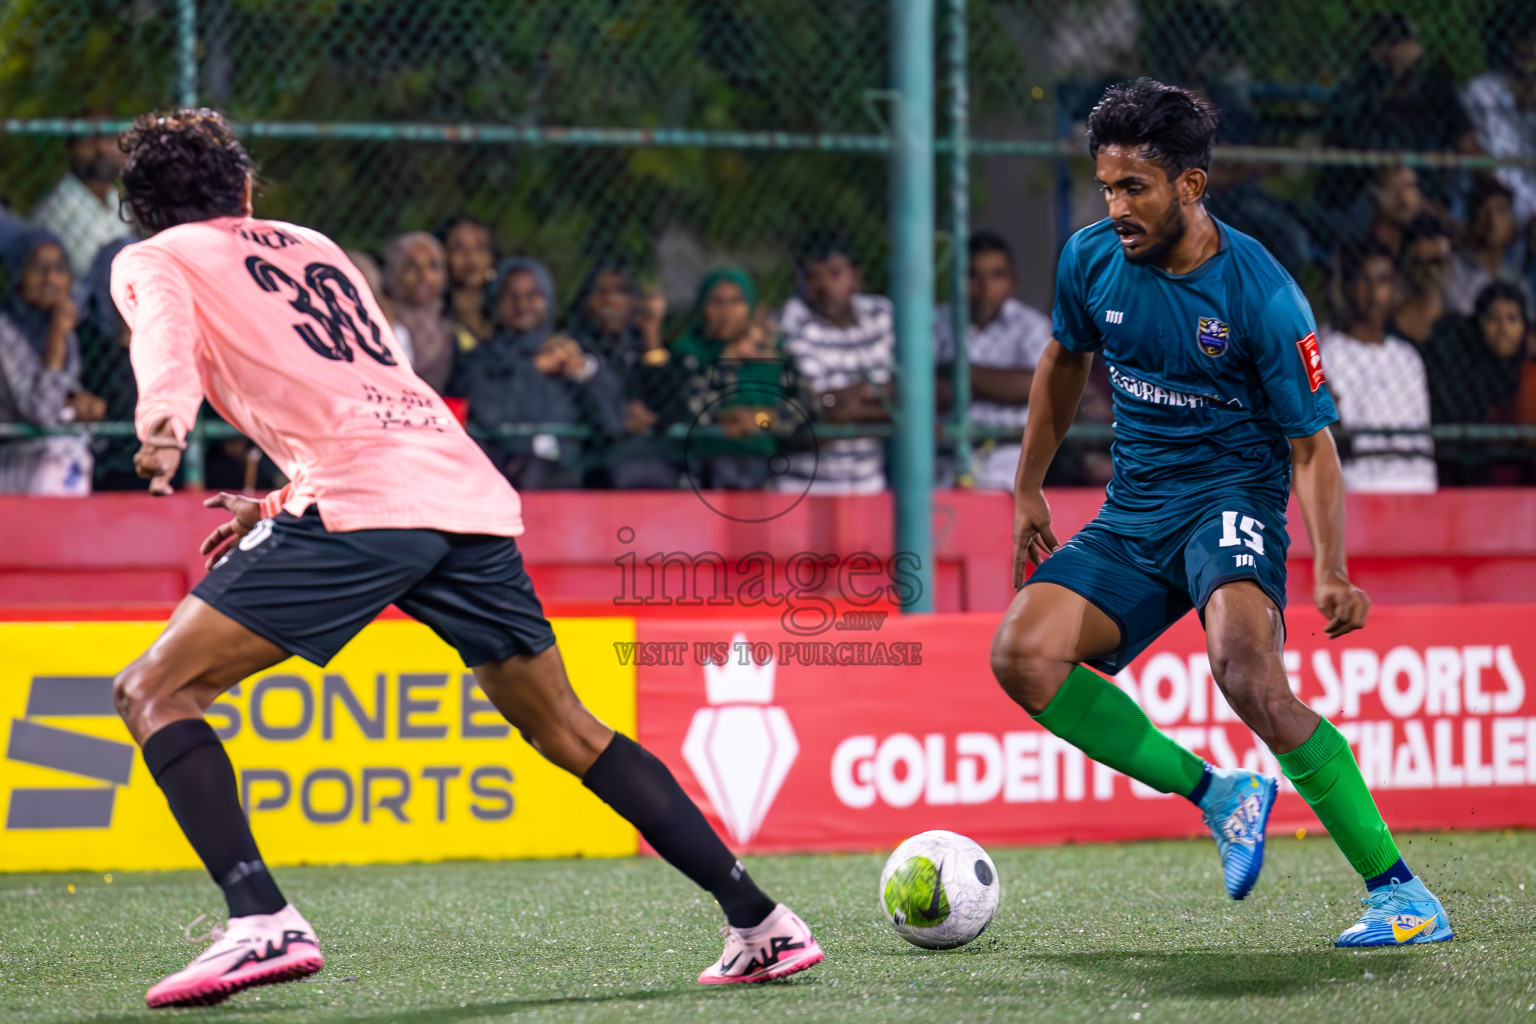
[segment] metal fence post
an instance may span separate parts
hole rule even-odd
[[[895,93],[891,163],[891,288],[894,306],[898,364],[893,468],[897,550],[908,557],[920,586],[902,596],[905,612],[933,611],[934,571],[932,526],[934,463],[933,287],[934,283],[934,0],[892,0],[892,82]]]
[[[196,54],[196,0],[177,0],[177,43],[178,81],[177,104],[182,107],[196,107],[198,103],[198,72]]]
[[[954,344],[953,387],[956,473],[962,479],[969,479],[971,466],[969,411],[971,399],[967,340],[969,324],[968,297],[969,183],[967,48],[967,0],[948,0],[949,84],[950,89],[949,130],[951,145],[951,226],[952,268],[950,326]]]
[[[177,103],[181,108],[198,107],[198,71],[196,49],[196,0],[177,0],[177,51],[178,73]],[[183,459],[182,474],[184,486],[193,489],[202,489],[205,481],[205,431],[201,411],[186,438],[187,444]]]
[[[207,440],[206,431],[206,421],[200,412],[191,429],[186,436],[186,445],[182,461],[182,485],[190,489],[201,490],[205,484],[205,456]]]

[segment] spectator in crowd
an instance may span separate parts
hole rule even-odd
[[[892,304],[887,297],[862,293],[862,274],[848,242],[840,233],[814,235],[802,246],[797,259],[800,292],[785,304],[780,317],[785,350],[817,416],[824,423],[852,425],[886,421],[895,360],[895,339]],[[876,437],[822,439],[816,452],[791,454],[786,472],[774,482],[782,490],[820,494],[877,493],[886,489],[884,441]]]
[[[1490,11],[1483,25],[1489,70],[1470,81],[1462,94],[1481,149],[1494,156],[1536,156],[1536,5],[1527,0],[1506,0]],[[1511,166],[1499,168],[1495,173],[1502,184],[1512,192],[1514,214],[1519,225],[1529,224],[1536,215],[1536,168]]]
[[[385,293],[392,301],[397,328],[403,328],[409,341],[404,345],[411,353],[413,369],[435,390],[442,393],[453,376],[458,352],[473,347],[473,337],[452,322],[445,309],[448,284],[445,249],[436,237],[426,231],[412,231],[397,237],[386,250],[383,276]]]
[[[738,268],[719,268],[706,275],[700,284],[686,331],[668,351],[648,347],[635,373],[636,389],[645,412],[638,417],[632,408],[628,422],[631,433],[662,432],[679,425],[690,432],[686,440],[654,438],[643,449],[630,445],[614,470],[615,486],[660,486],[669,475],[674,484],[685,467],[693,486],[716,489],[760,489],[770,482],[770,462],[777,449],[774,431],[782,417],[786,393],[782,380],[781,338],[760,309],[755,281]]]
[[[100,249],[78,291],[82,298],[77,334],[81,357],[81,383],[84,389],[103,398],[105,421],[132,423],[134,419],[138,393],[130,358],[131,332],[118,311],[109,291],[112,259],[137,239],[126,237],[109,242]],[[140,490],[145,486],[134,470],[132,458],[140,445],[135,437],[96,437],[91,444],[94,460],[93,486],[95,490]]]
[[[1405,288],[1388,324],[1388,331],[1419,346],[1425,345],[1444,319],[1451,315],[1446,299],[1445,290],[1451,267],[1452,249],[1449,231],[1441,221],[1431,215],[1423,214],[1410,223],[1404,233],[1398,260]]]
[[[618,436],[623,430],[621,390],[614,375],[569,337],[552,331],[556,296],[548,270],[535,259],[515,258],[502,261],[493,284],[493,336],[460,358],[452,392],[468,398],[469,424],[487,432],[513,424],[588,425],[609,436]],[[520,489],[578,488],[582,480],[582,440],[575,436],[541,433],[530,436],[480,438],[481,445],[503,473]]]
[[[1443,332],[1423,352],[1430,385],[1432,415],[1435,422],[1465,424],[1512,421],[1515,413],[1511,405],[1519,388],[1521,364],[1525,357],[1530,310],[1526,295],[1518,285],[1507,281],[1493,281],[1478,295],[1473,316],[1457,319],[1454,329]]]
[[[1419,176],[1413,168],[1400,165],[1383,165],[1361,172],[1366,175],[1363,184],[1352,186],[1353,194],[1339,186],[1349,178],[1325,178],[1321,180],[1316,203],[1305,208],[1314,238],[1315,252],[1331,266],[1334,280],[1338,280],[1341,262],[1357,257],[1360,244],[1368,239],[1377,243],[1396,259],[1402,247],[1404,234],[1409,224],[1432,209],[1421,188]]]
[[[1513,214],[1512,193],[1493,177],[1480,180],[1471,197],[1466,235],[1463,245],[1453,258],[1445,289],[1446,303],[1451,311],[1461,315],[1471,315],[1478,296],[1494,280],[1506,281],[1517,285],[1525,292],[1528,305],[1531,299],[1530,286],[1524,275],[1524,261],[1519,229]]]
[[[74,330],[78,312],[71,296],[72,277],[66,253],[56,236],[36,230],[15,235],[5,249],[6,293],[0,304],[0,422],[50,427],[65,423],[99,421],[106,411],[102,399],[82,389],[79,345]],[[90,494],[93,463],[88,441],[84,436],[56,435],[0,443],[0,493],[67,496]]]
[[[495,278],[498,256],[493,232],[489,225],[469,215],[462,214],[448,219],[435,233],[445,248],[450,286],[449,301],[449,314],[454,323],[477,342],[486,340],[494,332],[486,307],[486,290]]]
[[[1419,176],[1413,168],[1404,166],[1386,166],[1378,168],[1366,187],[1364,196],[1369,215],[1368,235],[1381,243],[1395,259],[1400,253],[1408,226],[1430,210],[1421,187]]]
[[[615,260],[602,261],[589,273],[578,291],[573,310],[572,337],[587,351],[596,356],[617,375],[628,391],[630,379],[644,352],[661,347],[659,320],[642,315],[640,294],[633,277],[623,263]]]
[[[977,231],[969,239],[968,316],[967,347],[971,396],[969,419],[975,425],[1023,434],[1034,370],[1052,335],[1051,317],[1019,301],[1013,294],[1016,284],[1012,251],[1005,240],[994,232]],[[1020,444],[1011,438],[982,440],[975,445],[972,467],[962,467],[978,488],[1012,491],[1020,454]],[[945,305],[936,310],[935,360],[944,364],[956,358],[950,307]]]
[[[1342,292],[1348,307],[1342,328],[1320,331],[1320,349],[1330,391],[1340,414],[1340,425],[1348,439],[1342,470],[1348,491],[1428,493],[1437,489],[1431,439],[1426,435],[1398,434],[1371,434],[1370,430],[1427,429],[1430,424],[1430,400],[1423,359],[1412,345],[1387,330],[1397,280],[1392,256],[1379,243],[1370,242],[1346,257],[1343,266]]]
[[[623,308],[623,300],[611,304],[602,318],[588,310],[585,345],[596,354],[604,351],[620,353],[618,373],[624,374],[626,436],[609,449],[607,463],[610,486],[621,489],[671,489],[679,486],[683,476],[683,442],[665,436],[671,426],[689,423],[690,385],[699,369],[696,357],[674,357],[661,338],[667,303],[659,289],[649,289],[634,298],[630,318],[636,334],[633,339],[610,333],[603,324],[616,324],[616,307]],[[639,343],[637,357],[626,369],[622,355],[632,340]]]
[[[65,249],[74,279],[82,280],[88,273],[96,253],[103,245],[132,233],[132,228],[120,215],[120,198],[114,185],[126,158],[114,134],[74,136],[67,144],[68,169],[54,189],[41,199],[33,209],[31,220],[34,225],[54,234]]]
[[[1500,280],[1489,283],[1477,297],[1472,316],[1458,318],[1454,330],[1443,331],[1423,352],[1430,385],[1432,418],[1435,423],[1460,424],[1509,423],[1517,421],[1517,402],[1524,364],[1528,363],[1527,333],[1530,325],[1530,305],[1526,292],[1516,283]],[[1511,451],[1512,458],[1500,458],[1499,446],[1477,440],[1439,445],[1441,482],[1468,485],[1531,482],[1531,457],[1529,449]]]
[[[1448,71],[1427,64],[1415,25],[1399,11],[1377,11],[1370,14],[1362,37],[1366,47],[1364,64],[1336,90],[1325,121],[1324,138],[1328,146],[1355,149],[1473,152],[1477,147],[1471,124]],[[1441,205],[1448,199],[1449,176],[1431,173],[1419,181]],[[1359,177],[1359,172],[1347,168],[1332,175],[1336,182]]]

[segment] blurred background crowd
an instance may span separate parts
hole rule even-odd
[[[1450,4],[1460,35],[1444,32],[1440,14],[1319,4],[1342,41],[1334,66],[1259,75],[1266,13],[1242,0],[1113,1],[1053,13],[1034,3],[971,4],[972,30],[1005,29],[970,57],[973,78],[1017,59],[1009,101],[1050,107],[1010,126],[1054,158],[989,164],[975,179],[975,215],[965,236],[968,404],[954,406],[955,321],[944,293],[932,329],[942,421],[964,417],[970,442],[956,454],[950,429],[940,438],[940,484],[1011,489],[1033,370],[1050,336],[1050,269],[1064,234],[1103,215],[1081,153],[1081,123],[1105,84],[1142,72],[1202,91],[1221,111],[1220,149],[1210,177],[1209,211],[1264,243],[1312,298],[1351,489],[1426,492],[1445,485],[1536,485],[1535,437],[1436,428],[1536,424],[1536,2]],[[518,488],[710,488],[869,493],[885,490],[896,351],[891,301],[881,294],[885,252],[868,227],[884,209],[883,175],[855,156],[814,184],[822,164],[784,165],[784,155],[730,154],[750,165],[682,164],[694,187],[744,190],[725,211],[760,205],[773,223],[744,230],[653,183],[608,189],[578,216],[549,205],[563,183],[570,203],[593,191],[587,180],[506,150],[470,147],[474,167],[447,176],[412,158],[398,173],[415,192],[397,203],[374,181],[371,219],[339,221],[326,205],[355,190],[362,143],[332,160],[336,174],[297,173],[296,143],[249,143],[266,175],[256,212],[307,222],[346,243],[419,375],[448,401]],[[111,258],[136,239],[118,204],[115,132],[75,132],[62,139],[0,145],[0,176],[30,154],[30,166],[64,166],[45,185],[11,190],[0,218],[0,420],[0,493],[60,494],[137,487],[125,430],[58,428],[131,422],[135,399],[127,333],[107,294]],[[1050,483],[1096,485],[1108,479],[1109,390],[1100,365],[1078,415],[1086,428],[1055,466]],[[202,473],[209,487],[248,488],[277,485],[276,469],[243,439],[209,431]],[[217,64],[220,28],[233,39],[236,14],[212,8],[200,66],[205,101],[240,108],[241,94]],[[772,58],[728,52],[705,54],[746,95]],[[793,184],[804,200],[779,209],[757,186]],[[1003,117],[976,83],[977,129]],[[79,113],[105,122],[134,112],[115,100]],[[663,179],[678,170],[628,164],[612,173]],[[32,60],[47,53],[46,36],[26,33]],[[867,3],[830,4],[854,22]],[[517,182],[492,188],[501,163]],[[1053,75],[1036,70],[1052,46]],[[0,77],[0,99],[21,87]]]

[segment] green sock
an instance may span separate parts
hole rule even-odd
[[[1400,859],[1400,853],[1374,802],[1345,737],[1324,718],[1311,737],[1295,750],[1276,756],[1283,772],[1295,785],[1354,869],[1368,879],[1389,869]]]
[[[1203,760],[1158,731],[1139,706],[1119,687],[1090,670],[1077,665],[1049,704],[1034,718],[1040,725],[1083,751],[1089,757],[1163,792],[1188,796],[1204,775]]]

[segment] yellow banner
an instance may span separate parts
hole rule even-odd
[[[419,622],[394,620],[371,624],[324,670],[295,658],[243,683],[209,708],[208,719],[224,740],[240,783],[242,799],[265,860],[275,865],[431,861],[447,859],[634,855],[636,832],[572,777],[544,760],[495,712],[453,650]],[[0,732],[6,737],[0,776],[0,871],[190,868],[199,865],[111,703],[111,678],[159,635],[160,622],[0,623]],[[568,672],[579,695],[600,719],[631,736],[636,729],[636,670],[616,663],[613,644],[636,639],[631,619],[566,619],[553,622]]]

